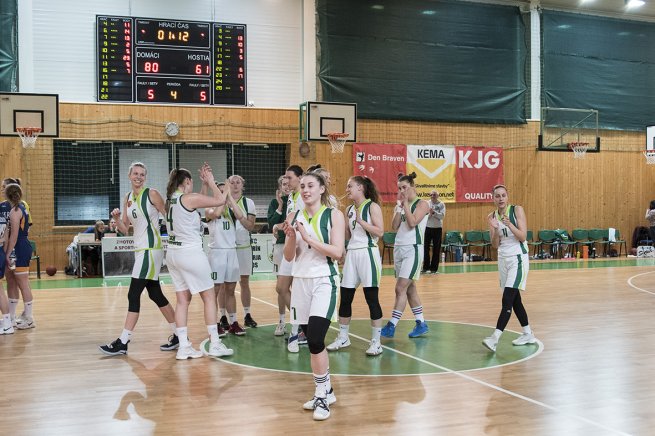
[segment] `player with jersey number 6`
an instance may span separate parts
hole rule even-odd
[[[524,333],[512,342],[517,346],[535,343],[537,340],[533,334],[528,321],[528,316],[522,302],[521,291],[525,290],[529,267],[529,257],[526,239],[527,231],[527,222],[523,207],[509,204],[508,189],[503,185],[496,185],[492,190],[494,203],[497,209],[487,216],[492,246],[498,250],[498,267],[500,279],[500,287],[503,291],[502,302],[502,308],[493,334],[482,341],[483,345],[495,353],[500,337],[508,323],[513,309],[522,327]]]
[[[306,410],[313,410],[314,420],[324,420],[330,417],[329,404],[334,403],[336,399],[330,383],[328,355],[324,343],[327,331],[334,316],[339,285],[339,277],[337,261],[343,255],[345,227],[343,214],[338,210],[330,207],[328,188],[322,175],[314,173],[307,173],[301,178],[300,187],[304,208],[289,214],[285,223],[284,230],[286,237],[283,257],[289,262],[293,261],[292,273],[293,277],[290,310],[292,324],[299,324],[305,333],[311,357],[310,361],[315,383],[315,392],[313,398],[302,406]]]
[[[216,185],[211,168],[205,163],[199,171],[201,180],[211,189],[212,197],[193,192],[193,180],[190,172],[182,168],[172,170],[170,174],[167,189],[166,219],[169,238],[166,260],[177,297],[177,304],[175,312],[177,328],[176,333],[179,339],[179,347],[176,357],[179,360],[202,357],[203,353],[216,358],[233,354],[233,350],[226,347],[220,339],[216,322],[217,306],[211,267],[203,250],[200,217],[196,209],[223,206],[226,202],[226,197]],[[208,347],[202,347],[202,352],[194,349],[188,337],[187,321],[189,305],[193,294],[200,294],[204,307],[204,321],[211,339]]]

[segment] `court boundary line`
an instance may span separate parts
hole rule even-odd
[[[649,291],[644,289],[637,286],[632,283],[632,280],[640,276],[655,273],[655,271],[647,271],[649,272],[641,273],[637,274],[628,278],[627,283],[629,286],[636,290],[653,295],[655,295],[655,292]]]

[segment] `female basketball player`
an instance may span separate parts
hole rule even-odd
[[[285,176],[288,182],[289,195],[287,201],[287,215],[304,209],[304,203],[300,193],[300,181],[303,174],[303,169],[297,165],[291,165],[286,169]],[[293,263],[286,260],[283,255],[278,275],[276,289],[278,295],[284,295],[285,301],[291,301],[292,269]],[[304,333],[299,330],[299,325],[293,322],[293,317],[291,320],[291,332],[288,339],[287,348],[289,352],[299,353],[299,345],[307,343]]]
[[[492,246],[498,249],[498,267],[500,278],[500,286],[503,291],[501,312],[498,318],[496,328],[492,335],[486,338],[481,342],[490,350],[495,352],[500,337],[508,323],[513,309],[523,329],[523,334],[512,342],[517,346],[535,343],[537,341],[533,334],[528,322],[528,316],[522,302],[520,291],[525,290],[529,266],[529,257],[526,239],[527,231],[527,223],[525,213],[522,207],[509,204],[507,188],[503,185],[495,185],[492,191],[496,210],[487,216],[490,232]]]
[[[324,178],[326,185],[330,190],[331,186],[331,175],[329,171],[321,166],[321,164],[316,164],[311,166],[307,169],[307,173],[312,172],[319,174]],[[329,200],[331,207],[336,208],[340,207],[339,206],[339,202],[336,196],[330,193]]]
[[[273,261],[277,275],[276,290],[278,294],[277,301],[278,299],[279,320],[274,333],[275,336],[282,336],[285,334],[286,322],[286,308],[288,308],[290,303],[290,277],[280,275],[280,268],[282,261],[285,237],[284,232],[280,231],[278,224],[283,224],[286,214],[288,195],[288,182],[285,176],[278,177],[278,186],[276,192],[276,198],[272,199],[269,205],[267,216],[267,220],[269,227],[276,238],[276,242],[273,248]]]
[[[347,207],[346,212],[348,223],[346,227],[346,238],[348,242],[341,286],[339,313],[340,332],[334,342],[327,346],[327,351],[334,351],[350,346],[349,331],[349,325],[352,313],[352,303],[357,286],[362,283],[365,298],[369,308],[372,330],[372,338],[366,354],[373,356],[381,354],[383,350],[380,343],[380,339],[382,319],[382,311],[379,301],[378,295],[382,264],[377,243],[379,238],[383,235],[384,228],[382,212],[379,203],[379,196],[374,182],[367,177],[355,176],[349,179],[346,190],[348,197],[354,204]]]
[[[305,209],[296,211],[288,216],[284,230],[286,235],[284,254],[286,260],[293,263],[293,279],[290,310],[292,323],[300,324],[304,330],[311,355],[311,365],[316,387],[314,397],[302,406],[307,410],[314,410],[314,420],[324,420],[330,417],[329,405],[337,400],[331,386],[329,372],[329,361],[324,342],[327,331],[334,314],[339,283],[338,267],[335,259],[340,259],[344,250],[344,238],[345,226],[343,214],[339,211],[329,207],[329,191],[322,176],[314,173],[308,173],[302,177],[300,187]]]
[[[240,273],[240,281],[239,279],[241,299],[244,311],[244,325],[248,327],[258,327],[250,312],[251,298],[251,292],[249,283],[249,279],[253,269],[251,238],[250,232],[254,229],[256,216],[255,204],[252,199],[243,196],[243,190],[245,185],[245,181],[240,175],[232,175],[228,179],[230,193],[234,201],[228,206],[237,219],[235,223],[236,234],[237,254]],[[246,334],[236,321],[230,322],[229,331],[240,334]],[[226,320],[221,317],[221,324],[225,327]]]
[[[415,284],[419,277],[424,253],[423,242],[429,209],[428,203],[418,198],[414,184],[416,173],[408,175],[399,174],[398,183],[398,199],[392,221],[392,229],[397,232],[394,248],[394,266],[397,279],[395,289],[395,302],[392,317],[382,330],[381,335],[389,338],[394,337],[396,327],[408,302],[416,319],[416,325],[408,335],[411,339],[428,333],[428,325],[424,322],[423,309]]]
[[[21,293],[24,304],[24,312],[16,321],[16,327],[20,330],[34,328],[35,324],[32,314],[33,308],[33,297],[29,281],[29,267],[32,254],[32,247],[28,239],[29,225],[29,215],[22,202],[22,190],[19,184],[12,183],[5,186],[4,192],[5,196],[11,207],[8,220],[9,230],[9,234],[4,246],[6,259],[15,249],[15,268],[12,273],[16,284]]]
[[[112,212],[112,218],[116,223],[117,229],[124,234],[128,233],[130,225],[132,226],[135,251],[135,260],[127,296],[128,300],[128,309],[122,333],[115,341],[106,345],[99,346],[100,351],[108,355],[119,355],[127,353],[129,341],[138,321],[140,312],[140,301],[143,290],[147,289],[149,297],[159,308],[162,314],[170,326],[173,333],[168,342],[160,346],[160,350],[165,351],[177,349],[179,345],[178,338],[175,334],[175,317],[174,310],[162,291],[159,280],[159,276],[164,256],[158,222],[159,214],[165,215],[165,205],[161,194],[156,190],[145,186],[147,175],[147,168],[142,162],[135,162],[130,165],[128,172],[128,178],[131,184],[131,191],[126,194],[122,208],[123,212],[116,207]]]
[[[226,347],[220,340],[216,323],[216,300],[209,262],[203,250],[200,217],[195,208],[219,207],[225,204],[226,199],[215,183],[210,166],[205,163],[200,170],[200,179],[212,190],[212,197],[193,192],[193,181],[189,171],[183,168],[171,170],[167,187],[167,212],[166,216],[169,239],[166,260],[173,283],[176,290],[177,302],[175,313],[177,327],[176,332],[179,339],[179,347],[176,358],[180,360],[202,357],[203,353],[216,357],[232,355],[234,351]],[[193,295],[199,293],[203,301],[205,324],[210,336],[210,344],[207,351],[204,347],[202,352],[194,349],[188,337],[187,321],[189,304]]]
[[[236,284],[239,279],[239,265],[237,256],[235,223],[244,218],[242,212],[230,195],[229,189],[225,188],[225,183],[219,183],[218,186],[222,193],[227,191],[226,205],[205,209],[205,216],[208,221],[208,226],[210,237],[209,250],[209,260],[212,271],[212,277],[219,307],[225,307],[230,318],[229,332],[239,336],[244,335],[245,331],[238,324],[236,317],[236,305],[235,292]],[[219,336],[226,331],[219,324]]]

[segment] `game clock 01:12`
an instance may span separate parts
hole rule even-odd
[[[246,25],[232,24],[127,17],[97,16],[98,101],[216,105],[246,105]]]

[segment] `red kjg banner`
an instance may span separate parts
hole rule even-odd
[[[493,202],[493,197],[491,191],[494,185],[503,183],[503,159],[502,148],[498,147],[466,147],[458,146],[456,149],[456,202]]]
[[[403,144],[383,144],[353,143],[353,175],[367,176],[372,179],[376,185],[382,201],[387,202],[396,202],[397,196],[397,177],[398,173],[405,173],[406,169],[406,146]]]

